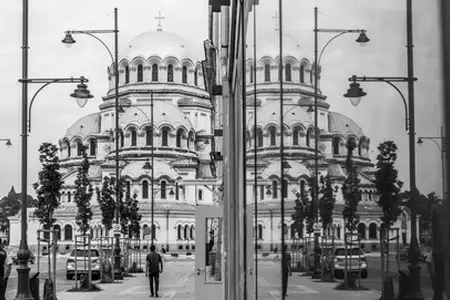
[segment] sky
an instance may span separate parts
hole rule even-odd
[[[65,30],[102,29],[113,29],[113,11],[116,6],[119,11],[119,46],[121,50],[134,37],[147,31],[156,30],[158,22],[155,18],[160,11],[165,18],[162,22],[163,30],[172,32],[184,37],[197,47],[195,53],[202,53],[202,43],[207,37],[208,0],[104,0],[88,1],[30,0],[29,27],[29,78],[84,76],[89,79],[88,85],[94,97],[83,109],[78,108],[76,101],[69,96],[76,84],[54,84],[47,87],[37,96],[32,108],[32,130],[29,136],[28,160],[28,193],[34,195],[31,185],[37,180],[37,175],[41,167],[38,158],[38,147],[43,142],[51,142],[58,145],[58,141],[69,127],[82,116],[96,112],[108,88],[106,69],[112,60],[103,46],[91,37],[81,35],[73,36],[78,42],[69,49],[61,43]],[[348,88],[348,77],[354,74],[360,76],[407,76],[406,51],[406,0],[384,0],[372,1],[350,0],[283,0],[283,30],[296,38],[303,54],[313,61],[313,46],[314,6],[319,8],[319,28],[335,29],[365,29],[371,41],[363,47],[354,42],[358,35],[347,34],[335,39],[326,49],[321,60],[322,70],[321,88],[331,106],[330,110],[344,114],[353,119],[370,139],[371,155],[375,159],[379,143],[388,140],[394,140],[399,149],[398,167],[400,179],[405,182],[405,189],[409,188],[409,150],[408,137],[404,124],[404,106],[398,93],[389,85],[381,83],[360,83],[367,94],[358,107],[353,107],[348,100],[342,96]],[[21,76],[22,1],[12,0],[3,0],[0,12],[0,83],[3,93],[3,99],[0,103],[0,138],[10,138],[13,144],[9,149],[0,142],[0,196],[6,195],[12,185],[20,192],[21,166],[21,86],[18,80]],[[442,90],[439,16],[437,0],[413,0],[414,74],[419,80],[415,83],[416,132],[418,136],[439,136],[442,123]],[[426,141],[420,146],[416,146],[416,173],[418,189],[425,194],[435,191],[438,195],[442,195],[440,150],[432,141]],[[257,10],[257,34],[274,30],[275,24],[273,17],[278,9],[278,0],[261,0]],[[100,38],[113,50],[113,34],[101,34]],[[319,35],[319,50],[333,35],[324,33]],[[30,99],[40,86],[32,83],[29,87]],[[399,83],[398,87],[407,98],[407,83]],[[248,38],[252,39],[253,30],[250,24]]]

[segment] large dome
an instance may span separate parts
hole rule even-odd
[[[191,51],[191,47],[188,41],[174,33],[162,31],[151,31],[142,34],[136,37],[128,43],[127,48],[120,54],[120,59],[126,59],[130,61],[137,57],[143,57],[145,60],[151,56],[158,56],[163,59],[170,56],[178,58],[180,60],[187,58],[194,59],[195,53]]]
[[[66,132],[63,138],[67,138],[69,140],[73,139],[76,136],[84,138],[90,135],[94,135],[100,133],[101,118],[100,113],[94,113],[85,116],[76,121]]]
[[[274,58],[279,56],[280,52],[279,45],[279,31],[271,31],[262,34],[256,37],[256,45],[257,47],[256,52],[258,59],[267,56]],[[296,58],[302,58],[302,54],[300,50],[300,46],[296,39],[291,35],[283,32],[283,57],[292,56]],[[253,59],[254,55],[253,51],[253,47],[254,43],[252,41],[247,48],[246,55],[248,59]]]
[[[342,114],[335,112],[330,111],[328,114],[329,132],[332,133],[343,134],[341,135],[347,136],[352,134],[360,138],[365,136],[360,126],[350,118]]]

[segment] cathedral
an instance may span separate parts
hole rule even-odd
[[[144,246],[149,244],[153,229],[157,249],[164,247],[170,251],[195,252],[195,209],[201,205],[215,205],[217,195],[214,190],[215,174],[211,167],[211,147],[214,130],[215,106],[206,90],[201,61],[202,43],[191,45],[177,34],[160,30],[144,33],[131,40],[124,51],[119,54],[119,114],[120,137],[119,141],[120,177],[125,179],[127,192],[136,193],[142,217],[141,232]],[[287,244],[292,244],[294,239],[307,237],[306,231],[297,236],[291,228],[291,217],[297,193],[307,190],[307,180],[314,173],[314,114],[309,113],[314,93],[312,65],[311,60],[303,55],[295,38],[284,33],[284,138],[284,151],[289,167],[285,172],[285,182],[280,184],[280,123],[278,67],[279,55],[277,30],[258,36],[257,60],[253,59],[253,48],[248,44],[247,63],[247,194],[251,206],[258,205],[258,219],[253,224],[254,233],[261,251],[270,251],[281,244],[280,197],[285,194],[285,236]],[[343,114],[332,111],[324,93],[319,89],[318,105],[319,143],[319,175],[330,175],[337,199],[331,228],[322,229],[322,234],[335,236],[338,241],[343,241],[343,198],[340,188],[346,175],[345,162],[347,153],[346,144],[352,138],[357,146],[353,159],[357,166],[362,200],[358,208],[361,220],[357,230],[366,249],[376,249],[378,245],[381,211],[376,202],[377,196],[373,182],[375,168],[369,157],[370,139],[355,122]],[[55,214],[57,220],[55,228],[59,229],[60,251],[71,250],[78,231],[75,222],[77,208],[74,199],[77,168],[81,162],[81,147],[86,145],[90,163],[89,176],[94,188],[101,188],[104,176],[115,176],[115,82],[114,65],[107,69],[109,85],[97,112],[85,116],[74,123],[59,140],[61,167],[64,183],[59,208]],[[97,197],[94,193],[91,203],[94,215],[91,224],[91,235],[94,243],[104,236],[113,236],[102,224]],[[409,212],[405,209],[396,225],[400,230],[402,243],[410,241]],[[29,209],[28,232],[34,232],[40,225]],[[153,178],[142,168],[151,156],[153,147]],[[10,218],[12,233],[20,231],[20,215]],[[19,244],[19,234],[11,234],[11,244]],[[151,228],[151,208],[154,199],[154,229]],[[36,244],[36,236],[29,236],[29,245]],[[201,184],[185,184],[196,180],[203,180]],[[254,166],[255,144],[257,151],[257,164]],[[258,176],[255,196],[254,176]]]

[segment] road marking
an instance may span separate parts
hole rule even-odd
[[[120,292],[119,294],[122,295],[136,294],[136,290],[138,290],[147,287],[145,286],[136,286],[132,287]],[[148,293],[147,291],[146,293]]]

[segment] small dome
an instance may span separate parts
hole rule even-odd
[[[88,115],[81,118],[72,125],[66,132],[63,138],[64,139],[66,138],[70,140],[75,136],[80,136],[82,139],[90,135],[96,134],[100,133],[101,121],[101,117],[100,113],[94,113],[89,115]]]
[[[283,117],[284,124],[290,128],[292,125],[299,124],[303,124],[305,128],[314,123],[311,118],[304,108],[297,105],[285,105],[283,109],[284,119]],[[280,107],[279,102],[270,102],[260,107],[257,111],[257,123],[258,127],[264,128],[269,124],[275,124],[279,127],[280,115]],[[247,123],[249,128],[253,128],[254,122],[252,116]]]
[[[278,57],[280,53],[279,44],[279,31],[270,31],[260,35],[256,37],[256,47],[257,45],[256,53],[258,60],[264,56],[268,56],[273,58]],[[302,57],[302,54],[300,50],[300,45],[292,35],[283,32],[283,57],[292,56],[298,59]],[[254,43],[248,44],[246,55],[247,59],[254,59],[253,47]]]
[[[294,179],[298,179],[303,176],[309,177],[312,176],[312,172],[303,164],[297,161],[292,161],[288,160],[289,164],[290,164],[291,168],[287,169],[285,169],[284,174]],[[280,174],[280,160],[273,162],[266,167],[262,172],[260,176],[263,178],[269,178],[275,176],[279,178],[281,177]]]
[[[156,128],[160,128],[161,125],[169,125],[175,129],[181,127],[190,132],[193,128],[192,124],[185,114],[175,105],[169,102],[154,101],[153,114],[153,122]],[[132,106],[127,107],[125,112],[120,116],[119,123],[121,128],[124,128],[131,124],[141,127],[144,125],[151,123],[151,105],[139,105],[139,108]]]
[[[164,177],[168,178],[171,180],[176,180],[181,177],[173,167],[166,163],[160,160],[154,159],[154,177],[156,181]],[[125,177],[125,176],[129,177],[133,179],[137,179],[142,176],[146,175],[142,168],[145,162],[143,161],[135,161],[125,166],[120,175]],[[151,173],[147,174],[151,177]]]
[[[142,34],[136,37],[128,43],[127,48],[120,54],[120,59],[126,59],[130,61],[137,57],[142,57],[146,59],[152,56],[158,56],[163,59],[170,56],[176,57],[180,60],[187,58],[192,58],[192,53],[190,51],[190,46],[187,40],[173,33],[162,31],[151,31]]]
[[[360,126],[356,124],[353,120],[346,116],[342,114],[335,112],[328,112],[329,133],[337,133],[346,136],[353,134],[359,138],[365,136]]]

